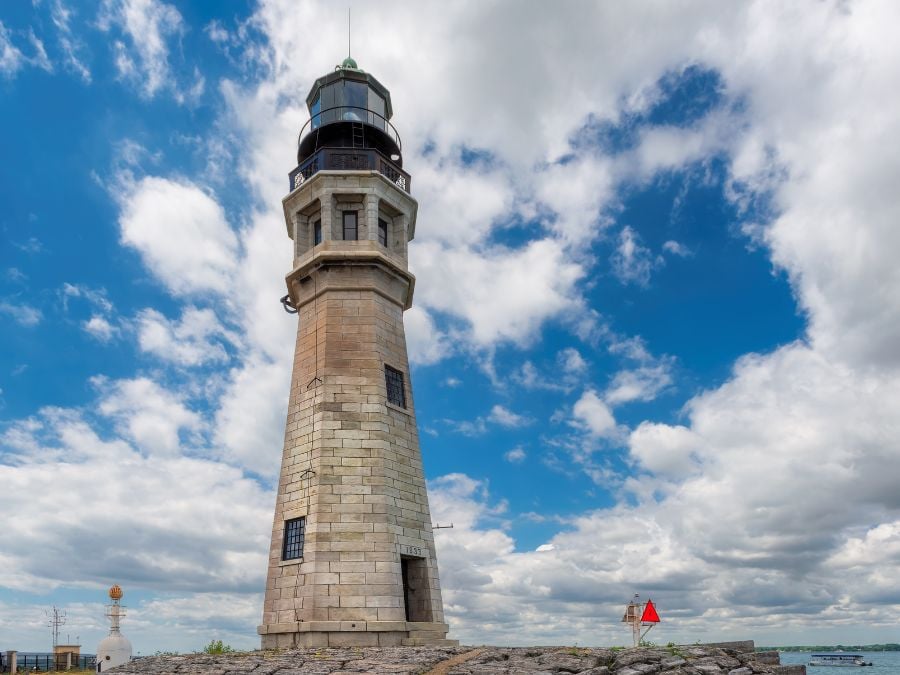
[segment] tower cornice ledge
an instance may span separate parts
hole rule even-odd
[[[383,621],[312,621],[306,622],[300,621],[269,625],[258,625],[257,634],[263,635],[290,632],[385,632],[408,631],[429,631],[446,633],[450,630],[448,623],[434,622]]]
[[[417,200],[379,172],[374,170],[320,170],[282,199],[287,235],[293,238],[293,225],[290,214],[296,210],[295,206],[301,207],[336,189],[341,191],[350,189],[354,191],[365,192],[373,191],[389,201],[396,202],[399,209],[408,212],[409,218],[407,237],[409,242],[414,239],[418,204]]]
[[[316,272],[325,267],[369,265],[379,267],[390,275],[399,279],[405,286],[405,291],[399,299],[394,294],[360,277],[349,285],[345,282],[340,284],[340,290],[371,290],[394,302],[399,302],[405,311],[412,306],[415,283],[415,276],[382,250],[380,246],[372,242],[353,242],[354,248],[348,249],[345,242],[336,242],[340,248],[329,249],[327,242],[315,251],[314,255],[297,265],[285,278],[288,291],[295,306],[300,307],[328,290],[334,290],[333,286],[322,286],[311,292],[301,292],[301,287]]]

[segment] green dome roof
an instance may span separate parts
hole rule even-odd
[[[346,68],[358,70],[358,66],[356,61],[349,56],[344,59],[341,65],[342,68]]]

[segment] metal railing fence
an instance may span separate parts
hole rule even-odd
[[[21,673],[39,671],[37,672],[66,671],[67,661],[67,654],[37,653],[18,653],[16,658],[17,666],[17,671]],[[71,670],[96,670],[96,655],[77,655],[73,654],[71,660]],[[6,673],[10,672],[10,665],[6,653],[0,653],[0,672]]]
[[[402,142],[399,134],[394,126],[383,116],[367,108],[356,106],[335,106],[312,115],[302,128],[298,137],[298,146],[308,128],[313,131],[327,124],[335,122],[356,122],[377,128],[384,132],[396,143],[398,148],[402,148]]]
[[[299,187],[315,173],[322,170],[373,170],[377,171],[406,192],[410,192],[411,182],[411,176],[401,169],[383,154],[379,151],[371,148],[330,148],[326,147],[320,149],[289,173],[289,191],[293,191]]]

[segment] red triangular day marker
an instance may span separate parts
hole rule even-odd
[[[641,617],[641,623],[659,623],[660,619],[652,600],[648,600],[648,601]]]

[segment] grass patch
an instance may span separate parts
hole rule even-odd
[[[666,648],[672,656],[683,657],[686,655],[681,650],[677,644],[670,642],[666,646]]]

